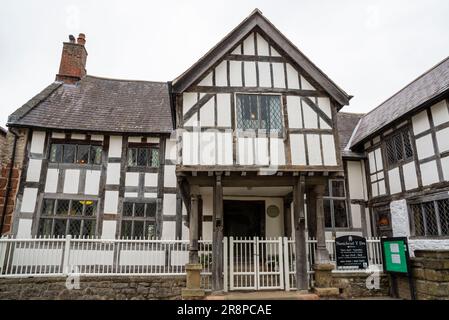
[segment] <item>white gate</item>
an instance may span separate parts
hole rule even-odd
[[[237,238],[229,237],[229,270],[230,290],[245,290],[284,289],[284,269],[283,242],[281,237],[278,238],[266,239],[256,237],[252,238]]]

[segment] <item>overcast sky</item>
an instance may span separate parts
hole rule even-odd
[[[115,78],[166,81],[174,79],[198,59],[257,7],[262,11],[264,15],[294,43],[320,68],[344,90],[354,96],[349,107],[345,107],[342,111],[355,112],[368,112],[415,78],[449,55],[449,0],[396,0],[382,1],[340,0],[252,1],[246,0],[230,1],[129,1],[74,1],[56,0],[25,1],[10,0],[1,2],[0,11],[0,125],[4,127],[8,115],[52,82],[58,70],[63,40],[67,42],[69,34],[86,33],[86,47],[88,52],[87,67],[88,74]]]

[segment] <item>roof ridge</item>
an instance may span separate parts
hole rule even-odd
[[[364,115],[366,116],[374,112],[375,111],[387,102],[392,99],[411,85],[429,73],[448,60],[449,60],[449,56],[439,62],[423,73],[421,74],[413,80],[399,90],[393,94],[388,98],[382,102],[376,107]]]
[[[157,81],[145,80],[127,79],[111,78],[99,76],[91,75],[87,74],[85,77],[93,78],[103,80],[118,81],[135,82],[150,83],[167,84],[167,81]]]

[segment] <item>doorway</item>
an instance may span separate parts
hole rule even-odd
[[[224,213],[224,236],[231,237],[256,237],[254,236],[265,237],[265,201],[247,201],[225,200],[223,205]]]

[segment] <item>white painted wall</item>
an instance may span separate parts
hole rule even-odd
[[[112,220],[104,220],[102,226],[102,233],[101,238],[104,239],[115,239],[116,235],[117,222]]]
[[[122,137],[120,136],[111,136],[110,138],[109,153],[109,157],[111,157],[120,158],[122,153]]]
[[[78,194],[80,175],[80,170],[76,169],[68,169],[66,170],[65,171],[65,176],[64,180],[63,193],[70,194]]]
[[[45,139],[46,135],[45,131],[33,131],[32,136],[30,151],[32,153],[42,155],[44,151]]]
[[[33,213],[35,209],[38,191],[38,189],[36,188],[29,188],[25,187],[24,189],[20,211],[26,213]]]
[[[425,110],[421,112],[412,117],[412,121],[413,131],[415,135],[416,135],[429,129],[430,129],[430,123],[427,115],[427,111]]]
[[[41,159],[29,159],[27,172],[26,177],[26,181],[29,182],[39,182],[40,176],[41,171],[42,161]]]
[[[434,160],[420,165],[421,174],[422,180],[422,182],[424,186],[439,182],[439,180],[436,161]]]
[[[99,186],[101,174],[101,170],[87,170],[86,173],[85,191],[83,192],[87,195],[98,195],[99,193]]]

